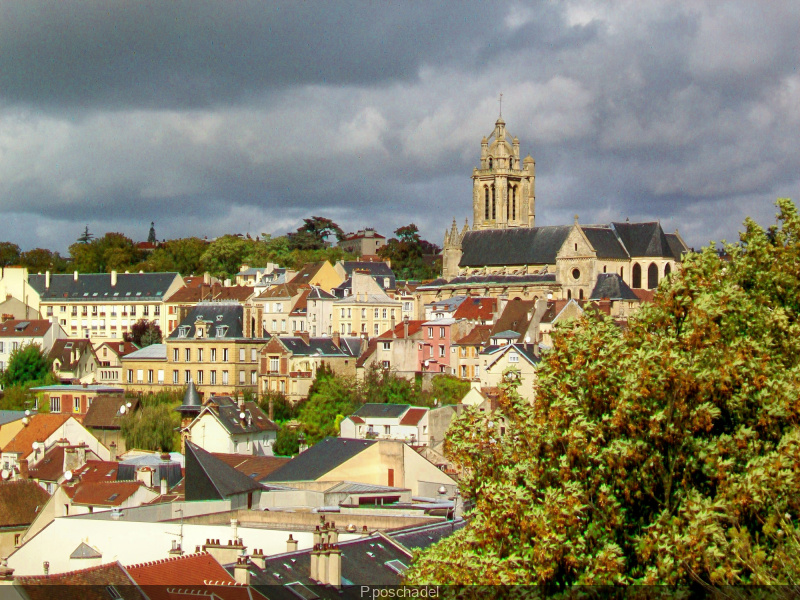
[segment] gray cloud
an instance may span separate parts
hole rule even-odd
[[[93,232],[120,231],[141,240],[154,219],[159,237],[214,236],[227,232],[284,233],[313,213],[332,217],[347,229],[376,225],[383,234],[412,221],[436,244],[455,215],[460,225],[471,212],[471,169],[477,164],[480,138],[492,131],[501,90],[507,126],[537,162],[537,222],[542,224],[619,219],[660,219],[669,230],[678,227],[690,245],[699,246],[711,239],[734,239],[747,214],[771,223],[776,196],[799,196],[800,76],[797,72],[799,9],[793,5],[682,1],[634,6],[588,0],[558,3],[448,4],[131,2],[5,3],[0,8],[0,205],[7,217],[0,222],[0,239],[64,251],[88,223]]]

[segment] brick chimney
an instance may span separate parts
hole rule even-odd
[[[249,569],[250,565],[249,562],[249,558],[247,555],[238,557],[234,570],[234,578],[237,583],[241,584],[250,585],[251,581],[251,575]]]
[[[295,332],[295,335],[299,337],[304,341],[306,345],[310,345],[310,336],[309,332],[307,330],[303,331],[299,331]]]
[[[334,331],[332,335],[332,341],[334,345],[338,348],[340,347],[340,334],[338,331]]]

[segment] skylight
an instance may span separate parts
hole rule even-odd
[[[120,496],[119,495],[118,493],[113,493],[108,499],[108,501],[113,501]]]

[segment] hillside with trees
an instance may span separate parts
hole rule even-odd
[[[653,304],[644,308],[624,331],[608,318],[587,319],[553,334],[554,346],[541,363],[536,403],[528,405],[510,384],[500,403],[508,424],[501,440],[490,416],[468,409],[450,429],[446,452],[465,471],[460,490],[471,506],[466,527],[421,554],[405,577],[415,584],[536,584],[544,594],[572,585],[661,584],[704,587],[745,584],[799,584],[800,575],[800,219],[791,201],[779,200],[778,225],[765,230],[749,219],[739,244],[726,245],[721,255],[712,247],[687,257],[681,270],[660,286]],[[506,593],[502,588],[486,587],[485,595]]]

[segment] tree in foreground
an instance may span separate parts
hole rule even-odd
[[[130,332],[126,332],[124,336],[125,341],[131,342],[140,348],[154,344],[158,344],[162,342],[162,333],[156,320],[150,321],[146,319],[139,319],[131,328]]]
[[[44,380],[51,371],[51,362],[48,356],[38,344],[23,344],[11,353],[6,369],[2,374],[2,381],[4,386],[21,386],[31,382]]]
[[[420,555],[406,575],[411,583],[536,584],[545,592],[576,584],[660,584],[710,586],[800,582],[800,425],[800,220],[791,201],[779,200],[779,224],[766,231],[748,219],[740,244],[726,246],[727,261],[711,248],[686,257],[682,270],[661,286],[652,305],[645,307],[623,333],[610,320],[588,319],[554,334],[554,346],[541,363],[536,405],[530,406],[510,387],[501,404],[507,420],[506,435],[500,439],[488,416],[469,409],[450,429],[446,451],[465,472],[461,491],[475,504],[466,527]]]

